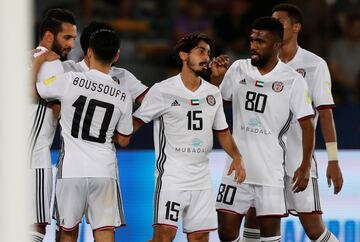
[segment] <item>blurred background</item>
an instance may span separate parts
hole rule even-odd
[[[356,186],[360,185],[357,175],[359,173],[360,151],[360,1],[354,0],[294,0],[290,1],[268,0],[121,0],[34,0],[34,48],[38,42],[38,25],[45,12],[50,8],[58,7],[70,9],[76,15],[79,37],[82,30],[92,20],[109,22],[121,37],[121,57],[116,65],[130,71],[145,84],[150,86],[178,72],[172,57],[173,46],[179,38],[190,32],[204,32],[215,40],[215,55],[228,54],[232,62],[239,58],[246,58],[248,54],[248,35],[252,21],[258,17],[271,14],[272,7],[277,3],[290,2],[300,7],[304,14],[304,24],[299,40],[300,46],[317,54],[327,61],[332,75],[332,89],[336,105],[334,112],[339,147],[342,151],[340,158],[345,179],[344,192],[336,197],[332,195],[324,181],[321,189],[325,194],[322,203],[330,201],[330,211],[326,211],[329,225],[333,232],[337,230],[341,241],[360,242],[360,194]],[[151,227],[154,162],[152,125],[150,124],[142,128],[133,138],[127,150],[118,151],[120,173],[126,217],[134,224],[117,233],[120,241],[144,241],[151,238]],[[283,224],[284,228],[284,241],[307,241],[295,219],[290,220],[293,224],[287,222]],[[223,164],[223,153],[218,150],[211,162],[220,164],[215,170],[214,186],[216,190]],[[83,57],[78,38],[76,47],[70,52],[69,59],[80,61]],[[84,226],[80,237],[81,241],[92,241],[90,230]],[[319,132],[317,132],[316,150],[324,149],[324,143]],[[323,170],[321,180],[325,178],[326,157],[322,151],[318,151],[323,163]],[[59,140],[57,136],[53,146],[54,162],[59,148]],[[344,208],[338,205],[349,201],[348,212],[340,213]],[[225,109],[228,120],[231,126],[231,110]],[[176,241],[185,241],[181,237]],[[216,142],[214,148],[219,148]],[[143,237],[135,236],[140,233]],[[140,226],[145,231],[139,230]]]

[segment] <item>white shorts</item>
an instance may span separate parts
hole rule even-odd
[[[52,176],[52,168],[33,168],[30,175],[31,179],[31,188],[32,210],[31,223],[36,224],[51,224],[51,211],[50,213],[52,190],[53,185]]]
[[[317,178],[313,178],[309,179],[309,182],[307,187],[304,191],[297,193],[292,192],[292,177],[285,176],[285,194],[288,212],[291,214],[296,215],[299,213],[322,214],[320,203],[320,199],[318,187],[318,183]]]
[[[55,213],[57,222],[61,229],[68,231],[75,229],[82,219],[83,215],[85,215],[88,223],[90,224],[93,230],[98,230],[109,229],[125,225],[121,196],[118,184],[116,180],[112,178],[63,178],[56,181]]]
[[[217,222],[215,206],[212,189],[206,189],[204,190],[184,191],[170,190],[156,192],[154,198],[154,226],[159,225],[167,225],[177,229],[178,225],[178,220],[182,218],[183,224],[183,233],[205,232],[215,230],[217,229]]]
[[[237,184],[232,178],[223,177],[219,189],[218,194],[216,200],[217,201],[216,205],[217,211],[220,211],[234,213],[242,215],[245,215],[250,207],[256,208],[256,216],[274,216],[283,217],[287,216],[287,212],[284,195],[284,189],[280,187],[274,187],[257,185],[249,184]]]

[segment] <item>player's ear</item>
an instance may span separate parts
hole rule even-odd
[[[293,26],[293,30],[295,33],[299,33],[300,32],[302,27],[300,23],[295,23]]]
[[[282,46],[282,42],[280,41],[278,41],[274,43],[274,48],[275,50],[279,50]]]
[[[113,62],[111,63],[116,63],[118,60],[120,56],[120,48],[117,52],[115,57],[114,58]]]
[[[53,33],[49,31],[46,31],[44,34],[43,38],[46,42],[51,43],[53,42],[55,37]]]
[[[93,51],[92,48],[88,48],[87,52],[87,56],[89,60],[91,59],[93,55]]]
[[[179,54],[180,59],[183,61],[185,61],[187,59],[188,55],[189,54],[183,51],[180,51]]]

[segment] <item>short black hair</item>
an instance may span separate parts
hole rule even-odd
[[[89,43],[89,48],[91,48],[92,49],[96,59],[104,63],[108,63],[112,62],[112,61],[116,55],[120,47],[120,40],[116,33],[111,30],[101,29],[96,31],[90,36]]]
[[[56,35],[60,32],[62,31],[62,23],[69,23],[75,25],[76,25],[74,14],[70,11],[66,9],[56,8],[55,9],[51,9],[47,11],[40,25],[40,38],[44,38],[43,37],[46,31],[50,31],[52,34]]]
[[[175,56],[177,64],[181,67],[182,67],[182,61],[179,56],[179,52],[183,52],[190,53],[191,50],[197,46],[200,41],[204,41],[205,42],[209,45],[210,49],[210,59],[212,59],[213,53],[213,42],[207,35],[200,33],[191,33],[180,39],[177,43],[175,47]]]
[[[102,29],[113,30],[113,28],[108,24],[103,22],[99,22],[93,21],[85,27],[81,34],[80,41],[81,47],[85,55],[87,54],[87,50],[89,46],[89,41],[92,34],[96,31]]]
[[[264,17],[261,17],[255,20],[253,23],[251,28],[253,29],[260,30],[267,30],[271,32],[274,36],[278,38],[280,42],[282,42],[284,33],[284,29],[283,26],[280,21],[272,17],[268,16]]]
[[[302,26],[303,22],[303,14],[300,8],[293,4],[287,3],[282,3],[277,5],[272,9],[272,13],[276,12],[277,11],[283,11],[287,13],[293,24],[296,23],[300,23]]]

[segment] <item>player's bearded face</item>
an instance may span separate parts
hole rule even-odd
[[[192,59],[189,55],[189,57],[187,63],[189,69],[193,71],[197,76],[200,76],[206,73],[208,69],[208,65],[209,61],[201,61]]]
[[[254,66],[258,67],[262,67],[266,65],[272,57],[273,53],[274,44],[269,35],[266,31],[253,30],[251,35],[250,36],[250,48],[251,64]]]
[[[69,53],[74,46],[74,43],[77,36],[76,31],[76,26],[69,23],[62,23],[62,31],[61,31],[55,35],[54,40],[52,46],[52,50],[59,55],[61,60],[66,60]]]
[[[53,51],[59,55],[61,60],[62,60],[62,61],[67,59],[68,53],[70,52],[71,48],[64,48],[57,40],[57,38],[55,38],[53,43],[52,46],[52,51]]]

